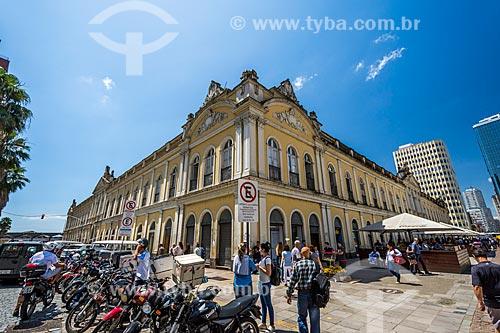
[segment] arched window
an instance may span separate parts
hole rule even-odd
[[[340,219],[341,218],[336,217],[334,221],[335,234],[336,240],[336,244],[341,243],[342,243],[343,246],[345,246],[343,239],[343,232],[342,223]]]
[[[396,212],[396,208],[395,207],[393,195],[391,191],[389,191],[389,200],[391,205],[392,211]]]
[[[385,193],[384,189],[381,187],[380,189],[381,197],[383,205],[383,207],[386,211],[388,209]]]
[[[288,163],[289,179],[290,185],[297,186],[299,186],[300,182],[299,181],[298,158],[296,150],[292,147],[288,147],[287,151]]]
[[[348,200],[355,202],[354,197],[352,185],[352,180],[350,175],[349,172],[346,171],[345,176],[346,180],[346,184],[348,195]]]
[[[226,181],[231,179],[232,177],[232,173],[233,151],[233,142],[230,138],[225,144],[221,155],[221,181]]]
[[[338,197],[338,190],[336,176],[336,171],[332,164],[328,165],[328,169],[330,185],[331,193],[334,196]]]
[[[163,243],[165,248],[167,249],[169,248],[171,244],[170,243],[172,227],[172,220],[173,219],[169,218],[166,223],[165,226],[164,236],[163,240],[164,239]]]
[[[281,170],[280,166],[279,147],[277,142],[273,139],[269,139],[267,144],[268,146],[268,153],[269,175],[269,179],[281,181]]]
[[[155,235],[156,223],[157,222],[153,221],[150,226],[149,229],[148,238],[150,249],[151,252],[153,250],[154,242]]]
[[[175,166],[170,175],[169,188],[169,198],[173,198],[175,195],[177,172],[177,166],[176,168]]]
[[[141,225],[139,225],[138,229],[137,227],[136,239],[138,239],[142,237],[142,223]]]
[[[399,212],[402,213],[402,208],[400,198],[398,194],[396,194],[396,200]]]
[[[138,192],[139,190],[137,185],[134,191],[133,197],[133,201],[136,201],[137,203],[138,196]]]
[[[204,186],[208,186],[213,184],[214,164],[215,151],[212,147],[208,152],[204,160]]]
[[[379,206],[378,207],[378,202],[377,195],[375,185],[372,183],[370,184],[371,188],[373,200],[374,205],[377,209]]]
[[[147,203],[148,194],[149,186],[149,181],[144,185],[143,189],[142,198],[141,206],[145,206]]]
[[[309,226],[311,243],[319,248],[321,248],[320,234],[320,226],[319,221],[316,215],[315,216],[314,214],[310,216],[309,221]]]
[[[369,240],[370,244],[371,249],[372,248],[374,247],[373,236],[373,232],[370,232],[368,235]],[[366,223],[367,226],[371,225],[371,224],[368,220]]]
[[[155,186],[154,198],[154,202],[158,202],[159,201],[161,188],[162,175],[160,174],[156,181]]]
[[[367,198],[365,184],[362,178],[360,176],[359,180],[360,184],[360,190],[362,198],[362,203],[365,205],[367,205]]]
[[[303,223],[301,215],[297,212],[293,212],[291,219],[292,239],[292,243],[296,240],[302,241],[304,239],[303,230]]]
[[[189,188],[190,191],[195,190],[198,188],[198,182],[199,168],[200,160],[199,156],[196,156],[193,161],[191,165],[190,177]]]
[[[217,265],[222,266],[231,267],[231,262],[232,258],[231,254],[232,236],[232,218],[230,210],[225,209],[220,216],[218,223],[218,248]]]
[[[119,214],[121,206],[122,206],[122,195],[120,195],[120,196],[117,203],[115,211],[115,215]]]
[[[306,182],[306,186],[308,190],[315,190],[314,170],[313,163],[311,156],[309,154],[305,154],[304,160],[305,166]]]
[[[356,249],[356,253],[357,252],[361,245],[360,241],[359,226],[357,221],[355,220],[352,221],[353,238]]]
[[[193,246],[194,240],[195,220],[194,216],[190,215],[186,223],[186,234],[185,243],[184,254],[188,254],[192,253]]]

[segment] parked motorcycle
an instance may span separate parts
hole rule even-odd
[[[20,314],[21,320],[26,320],[31,317],[38,303],[43,302],[45,307],[49,306],[53,301],[55,294],[54,286],[41,277],[47,270],[47,265],[45,264],[30,263],[22,267],[20,271],[20,275],[25,278],[20,294],[20,295],[25,296],[20,309]]]

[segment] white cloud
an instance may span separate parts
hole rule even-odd
[[[112,79],[107,76],[101,80],[105,87],[108,91],[112,89],[115,85],[115,83]]]
[[[370,65],[366,79],[366,81],[372,80],[373,79],[379,75],[379,74],[382,70],[389,62],[401,57],[403,56],[402,52],[406,50],[405,48],[400,48],[390,52],[390,53],[384,56],[381,60],[377,60],[375,64]]]
[[[306,82],[307,82],[315,78],[318,74],[315,74],[311,76],[299,76],[294,79],[293,84],[293,85],[297,91],[301,90]]]
[[[357,72],[363,68],[364,68],[364,63],[365,62],[361,61],[356,65],[355,72]]]
[[[379,44],[379,43],[388,41],[393,40],[397,40],[398,38],[398,36],[390,33],[387,33],[380,36],[373,41],[375,44]]]

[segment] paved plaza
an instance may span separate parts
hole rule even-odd
[[[403,333],[424,332],[447,333],[488,333],[493,332],[488,316],[483,312],[476,311],[477,301],[472,291],[470,274],[456,274],[436,273],[431,276],[412,275],[409,271],[402,270],[401,284],[396,284],[395,278],[383,268],[376,268],[360,264],[359,260],[352,260],[346,269],[353,280],[349,282],[331,282],[331,300],[325,309],[321,309],[321,332],[380,332]],[[0,332],[64,332],[64,318],[58,296],[49,311],[38,312],[30,322],[20,323],[10,316],[13,303],[20,287],[11,285],[1,287],[0,294],[2,300]],[[284,297],[286,288],[283,284],[272,288],[272,297],[275,314],[277,332],[297,332],[297,306],[296,299],[288,306]],[[223,290],[215,299],[222,304],[226,304],[234,298],[232,286],[233,273],[226,270],[206,268],[206,273],[210,282],[200,288],[212,285],[219,286]],[[253,275],[254,290],[256,293],[258,276]],[[500,262],[500,251],[494,261]],[[43,309],[40,304],[36,310]]]

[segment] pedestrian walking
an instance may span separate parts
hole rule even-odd
[[[390,241],[387,245],[388,248],[386,258],[386,266],[391,274],[393,274],[397,279],[396,283],[400,284],[401,276],[399,272],[400,268],[399,264],[396,263],[395,258],[398,257],[402,257],[402,253],[396,248],[394,242]]]
[[[316,267],[311,257],[310,249],[308,247],[304,247],[301,251],[302,259],[294,265],[291,281],[287,291],[287,303],[291,305],[292,299],[292,295],[295,288],[298,292],[298,298],[297,302],[298,314],[298,327],[300,333],[320,333],[320,311],[316,304],[313,302],[311,290],[313,285],[313,281],[315,274]],[[308,329],[307,320],[309,314],[310,326],[310,330]]]
[[[416,256],[413,250],[412,249],[413,244],[409,244],[407,247],[406,251],[406,255],[409,261],[409,265],[411,273],[414,275],[419,271],[421,273],[418,268],[418,265],[416,260]]]
[[[165,249],[163,245],[164,244],[160,244],[158,250],[158,255],[163,255],[165,253]]]
[[[347,261],[345,255],[344,249],[342,243],[338,242],[337,246],[337,250],[335,252],[336,256],[336,260],[339,262],[339,266],[344,269],[345,269],[347,265]]]
[[[419,239],[414,237],[414,241],[411,246],[411,250],[412,250],[415,257],[416,263],[415,267],[415,271],[414,275],[417,272],[421,274],[422,274],[418,266],[418,263],[420,263],[426,275],[430,275],[431,274],[427,269],[426,265],[421,255],[421,249],[419,243]]]
[[[184,253],[184,247],[182,241],[180,241],[177,246],[178,250],[177,248],[177,255],[183,255]]]
[[[475,249],[473,252],[473,257],[477,260],[478,264],[472,267],[471,273],[472,277],[472,283],[475,295],[478,300],[478,308],[481,312],[486,310],[489,315],[496,333],[500,333],[500,265],[488,261],[487,256],[487,252],[482,249]]]
[[[284,247],[283,248],[283,244],[280,240],[276,246],[275,250],[277,261],[277,267],[281,267],[281,260],[282,254]]]
[[[261,259],[260,248],[260,242],[258,241],[256,241],[256,245],[252,248],[252,256],[254,263],[259,263]]]
[[[317,248],[314,244],[311,244],[309,247],[311,255],[311,259],[314,261],[316,268],[316,270],[318,273],[323,270],[323,267],[320,258],[320,254]]]
[[[199,244],[201,243],[197,243],[195,248],[194,253],[199,256],[203,259],[205,259],[205,254],[206,256],[205,250],[202,245]]]
[[[259,326],[259,329],[266,329],[271,332],[274,332],[275,328],[274,323],[274,310],[271,299],[271,283],[270,277],[272,272],[271,259],[269,254],[270,248],[267,243],[260,244],[260,253],[262,258],[259,264],[256,265],[259,273],[259,282],[258,286],[260,298],[262,309],[262,322]],[[270,326],[267,326],[267,314],[269,311],[270,322]]]
[[[293,270],[293,265],[297,262],[301,260],[302,256],[301,255],[300,248],[301,250],[301,244],[299,240],[296,240],[294,244],[294,247],[291,252],[292,256],[292,268]]]
[[[241,243],[238,248],[238,252],[235,256],[233,261],[234,283],[234,287],[235,299],[247,295],[253,295],[252,277],[251,276],[252,272],[257,270],[255,263],[253,262],[247,254],[247,248],[245,243]]]
[[[286,286],[288,286],[289,280],[291,278],[292,268],[292,256],[289,245],[285,243],[284,248],[284,249],[282,253],[281,266],[283,273],[283,277],[285,285]]]

